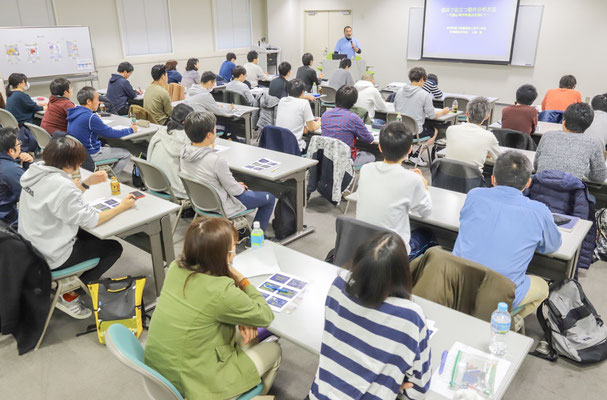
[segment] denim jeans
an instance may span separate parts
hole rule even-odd
[[[275,198],[271,193],[245,190],[241,195],[235,197],[249,210],[257,208],[258,210],[255,216],[254,220],[259,221],[261,229],[265,232],[270,219],[274,210]]]

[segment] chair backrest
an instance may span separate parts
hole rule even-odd
[[[324,97],[321,98],[323,102],[328,103],[333,103],[335,102],[336,94],[336,89],[330,86],[326,85],[321,85],[321,90]]]
[[[354,218],[343,216],[337,216],[336,221],[336,237],[334,253],[334,265],[343,266],[350,261],[359,245],[369,239],[379,234],[392,232],[385,228],[361,221]]]
[[[168,91],[171,98],[171,101],[177,101],[184,100],[185,98],[185,87],[177,83],[170,83],[168,86]]]
[[[115,358],[128,367],[138,373],[143,377],[146,389],[150,397],[156,400],[185,400],[179,392],[171,382],[170,382],[159,373],[144,363],[144,349],[138,340],[128,328],[121,324],[112,324],[105,333],[106,346]]]
[[[28,123],[23,124],[31,131],[34,136],[40,148],[43,149],[46,147],[51,140],[50,134],[44,129],[34,124]]]
[[[365,124],[371,124],[371,121],[369,115],[368,110],[362,107],[357,106],[353,106],[353,107],[349,109],[356,114],[362,119]]]
[[[15,117],[7,110],[0,108],[0,126],[7,128],[14,128],[18,129],[19,125]]]
[[[263,128],[259,142],[259,147],[281,152],[298,156],[301,155],[297,139],[293,133],[288,129],[270,125],[267,125]]]
[[[469,100],[469,99],[461,97],[451,96],[447,96],[449,97],[445,97],[443,103],[444,103],[444,107],[452,108],[453,102],[455,100],[457,100],[458,104],[458,110],[463,111],[465,114]]]
[[[145,185],[151,190],[157,192],[164,192],[170,194],[173,202],[178,202],[178,200],[174,194],[167,176],[161,169],[149,162],[140,158],[131,155],[131,159],[139,170],[142,179]]]
[[[386,102],[393,103],[394,103],[395,98],[396,94],[396,92],[391,92],[393,93],[390,93],[386,99]]]
[[[223,216],[227,218],[227,214],[225,212],[220,198],[216,191],[213,187],[190,176],[181,172],[180,171],[179,176],[183,183],[187,194],[190,201],[194,207],[205,212],[221,214]]]
[[[89,171],[93,172],[96,170],[96,166],[94,161],[91,156],[87,150],[85,160],[82,165],[81,167]],[[55,131],[55,132],[52,137],[56,137],[65,136],[77,141],[79,141],[76,137],[69,135],[68,135],[63,132],[59,131]]]
[[[538,121],[547,122],[558,123],[562,123],[563,117],[564,112],[559,110],[544,110],[539,113],[538,117]]]
[[[105,112],[107,112],[113,114],[118,115],[118,111],[111,101],[110,101],[108,97],[101,95],[99,95],[99,99],[100,103],[103,103],[105,107]]]
[[[530,136],[522,132],[514,130],[501,128],[491,128],[494,135],[497,139],[500,146],[518,149],[527,150],[536,150],[535,142],[530,138]]]
[[[401,114],[402,121],[409,130],[410,130],[415,138],[418,134],[418,128],[417,124],[414,119],[406,115]],[[386,123],[388,123],[393,122],[397,120],[397,113],[388,113],[387,115],[387,119]]]
[[[484,179],[481,172],[478,167],[473,164],[460,161],[443,158],[438,158],[431,165],[431,181],[432,186],[462,193],[468,193],[471,189],[484,186]]]
[[[231,103],[237,105],[244,105],[248,106],[249,105],[245,97],[239,93],[237,92],[225,90],[225,94],[227,97],[227,101],[225,102]]]
[[[135,116],[138,120],[140,119],[149,121],[149,122],[154,124],[158,124],[157,120],[144,108],[138,105],[132,104],[129,108],[129,114],[135,115]]]

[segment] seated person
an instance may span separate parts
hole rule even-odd
[[[439,89],[438,84],[438,80],[437,75],[429,73],[427,74],[427,78],[422,87],[424,90],[431,94],[434,99],[443,100],[443,92]]]
[[[143,106],[146,110],[160,125],[164,125],[170,116],[171,116],[172,110],[171,98],[166,88],[168,77],[165,66],[159,64],[152,67],[151,73],[153,81],[148,87],[145,92],[143,102]]]
[[[38,250],[48,263],[51,270],[55,271],[71,267],[77,264],[93,258],[100,258],[98,265],[80,275],[80,280],[87,284],[98,280],[119,259],[123,248],[117,240],[101,240],[81,228],[93,229],[133,206],[136,202],[131,194],[126,195],[119,204],[114,208],[100,212],[81,197],[82,193],[93,185],[107,182],[107,173],[103,171],[95,172],[81,182],[77,180],[72,180],[72,175],[77,173],[86,158],[86,150],[80,142],[64,135],[53,138],[45,148],[42,156],[44,161],[32,164],[21,178],[22,191],[19,206],[18,232]],[[60,297],[56,307],[76,319],[83,319],[91,316],[91,310],[85,307],[77,293],[71,292]]]
[[[76,106],[71,100],[73,93],[71,82],[64,78],[56,78],[51,82],[50,87],[51,96],[50,97],[46,112],[45,112],[40,126],[47,131],[52,136],[56,131],[67,132],[67,110]]]
[[[188,228],[181,257],[173,262],[168,269],[163,288],[151,321],[144,356],[145,363],[168,379],[186,399],[234,399],[263,381],[262,394],[267,394],[275,379],[281,360],[281,349],[278,342],[259,343],[257,336],[257,326],[268,327],[275,315],[254,285],[232,266],[238,235],[232,224],[224,218],[197,218]]]
[[[351,74],[349,70],[353,62],[349,59],[345,58],[340,61],[339,68],[335,70],[329,79],[328,85],[336,90],[340,88],[345,85],[350,86],[354,86],[354,81]]]
[[[123,62],[119,64],[117,71],[119,73],[113,73],[110,78],[107,89],[106,96],[115,108],[117,113],[120,115],[128,115],[130,105],[137,96],[141,94],[139,90],[134,90],[128,79],[132,74],[134,70],[134,68],[130,62]]]
[[[375,86],[373,73],[365,72],[360,79],[354,86],[358,92],[358,99],[355,105],[368,111],[369,116],[371,119],[375,117],[375,110],[383,111],[387,111],[387,105],[379,91]]]
[[[361,166],[367,163],[375,161],[375,156],[368,152],[359,150],[354,146],[358,140],[364,143],[372,143],[374,138],[371,132],[369,132],[363,121],[360,117],[350,110],[356,102],[358,97],[357,90],[352,86],[343,86],[337,90],[335,108],[324,112],[321,118],[322,136],[330,137],[338,139],[350,146],[352,159],[354,160],[354,166]]]
[[[565,111],[570,104],[577,103],[582,101],[582,97],[580,92],[575,90],[577,82],[575,77],[572,75],[565,75],[560,80],[558,89],[552,89],[548,90],[542,102],[542,110],[554,110]]]
[[[165,64],[165,66],[167,74],[167,84],[175,83],[180,84],[182,80],[182,76],[176,69],[178,62],[175,60],[168,60]]]
[[[67,134],[72,136],[81,142],[94,161],[98,161],[115,158],[119,160],[112,168],[117,176],[125,168],[129,161],[131,156],[129,151],[125,149],[106,146],[102,146],[99,137],[108,138],[119,138],[137,132],[137,124],[132,124],[131,128],[115,129],[105,124],[95,112],[99,106],[99,96],[94,88],[85,86],[78,92],[77,97],[80,106],[69,109],[67,119],[68,123]]]
[[[432,207],[432,201],[427,189],[427,182],[419,169],[406,170],[402,165],[412,148],[413,136],[403,123],[395,121],[384,126],[380,132],[379,147],[384,157],[383,161],[366,164],[361,168],[357,192],[356,219],[389,229],[400,235],[406,246],[408,255],[417,255],[420,249],[416,247],[419,241],[411,239],[412,234],[410,230],[409,217],[409,212],[415,212],[425,218],[430,214]]]
[[[46,104],[36,102],[25,92],[29,90],[30,86],[26,75],[19,73],[11,73],[8,78],[8,84],[6,87],[6,110],[10,112],[15,118],[19,124],[26,123],[35,123],[34,117],[36,112],[46,110]]]
[[[589,128],[586,129],[584,133],[587,136],[593,137],[601,141],[604,150],[607,143],[607,95],[603,94],[594,97],[591,103],[594,113],[594,118],[592,123]]]
[[[535,132],[538,124],[538,113],[536,108],[532,106],[533,103],[537,97],[537,92],[535,87],[529,84],[525,84],[518,88],[516,94],[516,101],[515,105],[506,107],[502,112],[502,116],[501,127],[505,129],[510,129],[522,132],[530,135]]]
[[[198,72],[199,66],[199,59],[195,58],[191,58],[187,60],[185,71],[182,77],[181,85],[186,89],[187,89],[193,85],[200,83],[200,73]]]
[[[544,170],[556,170],[569,173],[581,180],[586,176],[592,182],[603,183],[607,178],[607,168],[605,164],[604,147],[599,139],[583,134],[592,123],[594,114],[590,106],[585,103],[575,103],[566,108],[563,118],[562,131],[554,131],[543,134],[535,154],[534,165],[536,172],[540,172]]]
[[[412,280],[405,243],[396,233],[382,233],[361,244],[356,251],[350,264],[338,274],[328,291],[325,308],[325,327],[322,338],[319,366],[309,394],[310,400],[351,398],[362,399],[421,399],[429,389],[432,372],[431,366],[430,335],[422,307],[412,300]]]
[[[193,111],[192,107],[182,103],[177,105],[174,109],[172,115],[169,119],[166,127],[160,127],[156,133],[151,137],[147,153],[147,161],[160,168],[166,174],[175,195],[180,198],[187,199],[187,194],[181,180],[178,175],[180,168],[180,157],[181,149],[185,143],[189,142],[183,127],[183,123],[186,117]]]
[[[320,119],[315,118],[312,112],[309,101],[305,97],[304,85],[298,78],[290,81],[287,85],[289,96],[281,99],[277,107],[276,126],[288,129],[294,134],[298,141],[300,150],[304,153],[307,146],[303,139],[303,135],[309,132],[313,132],[319,129],[321,125]]]
[[[201,76],[201,80],[200,85],[192,85],[187,91],[187,95],[184,103],[188,105],[198,112],[207,111],[219,116],[232,116],[234,112],[234,105],[227,106],[223,104],[218,104],[212,95],[212,91],[216,81],[216,75],[210,71],[206,71]]]
[[[285,61],[278,66],[279,76],[271,81],[269,87],[269,95],[276,97],[280,99],[288,96],[286,87],[287,85],[291,70],[291,64]]]
[[[243,97],[246,101],[245,105],[252,106],[256,106],[258,103],[252,93],[250,89],[244,82],[246,78],[246,72],[245,68],[241,66],[238,66],[233,69],[233,79],[227,85],[225,90],[228,92],[233,92],[237,93]]]
[[[227,216],[231,217],[246,210],[258,209],[254,220],[259,221],[261,229],[265,231],[274,209],[275,198],[271,193],[252,191],[242,182],[237,182],[234,178],[225,159],[213,151],[216,137],[216,116],[209,112],[194,112],[189,114],[184,123],[185,132],[191,142],[184,145],[182,149],[180,165],[181,171],[213,187],[221,200]]]
[[[267,73],[264,72],[258,64],[258,54],[255,50],[250,50],[247,55],[247,60],[248,62],[243,65],[246,70],[246,78],[251,85],[251,88],[258,87],[258,80],[267,80]]]
[[[219,71],[219,76],[226,82],[231,81],[232,77],[232,71],[236,66],[235,62],[237,58],[233,52],[226,53],[226,60],[222,64]]]
[[[514,282],[516,286],[513,308],[524,306],[518,314],[523,318],[532,313],[548,295],[548,284],[541,278],[525,274],[535,251],[545,254],[558,250],[561,245],[561,235],[547,206],[524,196],[522,191],[530,185],[532,168],[530,161],[524,154],[512,150],[503,153],[497,158],[491,178],[494,188],[475,188],[468,193],[463,207],[460,213],[460,226],[453,252],[454,255],[479,263],[505,276]]]
[[[17,206],[21,193],[20,179],[24,172],[19,163],[23,163],[29,165],[33,160],[32,156],[27,153],[21,153],[21,144],[17,136],[18,130],[14,128],[0,128],[0,219],[6,223],[11,225],[17,222],[18,215]]]
[[[454,125],[449,126],[446,132],[446,158],[473,164],[482,172],[484,164],[489,155],[494,161],[500,153],[499,143],[493,133],[483,128],[482,125],[490,116],[491,108],[490,104],[485,97],[476,97],[468,103],[466,112],[467,122],[462,124]]]
[[[316,71],[312,67],[314,59],[312,53],[305,53],[302,57],[302,64],[304,64],[297,69],[296,79],[298,79],[304,84],[305,92],[312,92],[313,85],[316,84],[317,88],[321,85],[322,73],[318,75]]]

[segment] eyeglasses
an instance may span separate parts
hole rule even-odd
[[[17,147],[22,145],[21,141],[18,140],[16,143],[15,147]]]
[[[236,250],[234,250],[236,249],[232,250],[227,251],[230,253],[236,254]]]

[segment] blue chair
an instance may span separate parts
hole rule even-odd
[[[51,271],[51,277],[52,281],[56,286],[55,292],[53,298],[42,333],[35,347],[35,351],[39,348],[41,344],[51,319],[60,296],[71,291],[81,288],[86,292],[89,292],[88,287],[77,277],[82,273],[96,267],[99,264],[100,258],[94,258],[89,260],[82,262],[67,268],[55,271]]]
[[[559,110],[544,110],[539,113],[538,117],[538,121],[556,123],[562,123],[564,112]]]
[[[108,329],[105,335],[106,345],[109,350],[120,362],[141,375],[144,380],[144,385],[148,395],[151,399],[160,400],[184,400],[183,396],[179,392],[172,383],[155,370],[148,366],[144,362],[144,349],[133,333],[123,325],[119,324],[113,324]],[[249,400],[261,393],[262,389],[261,383],[254,388],[238,397],[238,400]]]
[[[270,125],[266,125],[263,129],[260,138],[259,147],[281,152],[297,156],[301,156],[301,153],[297,139],[293,133],[288,129]]]

